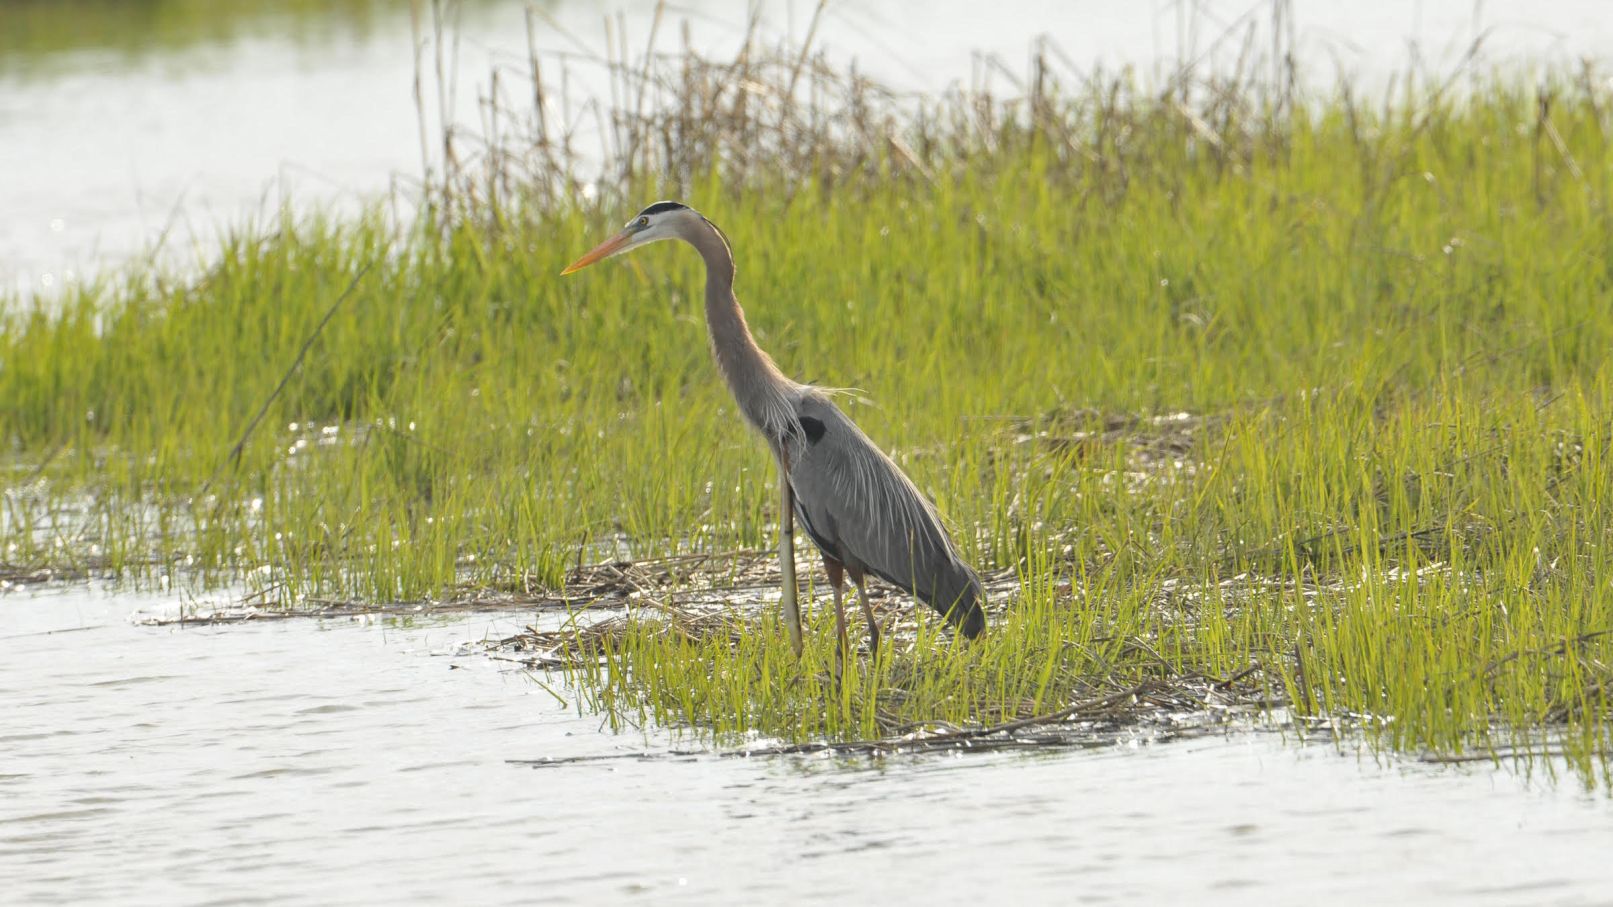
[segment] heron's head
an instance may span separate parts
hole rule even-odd
[[[660,240],[677,238],[681,224],[689,218],[700,219],[700,215],[688,206],[672,201],[661,201],[648,206],[626,224],[620,232],[588,252],[561,272],[564,276],[605,259]]]

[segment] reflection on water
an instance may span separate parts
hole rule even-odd
[[[666,746],[664,740],[606,733],[526,675],[459,643],[518,628],[523,617],[477,617],[413,627],[296,621],[190,629],[140,627],[127,620],[133,606],[167,607],[157,600],[99,598],[74,591],[0,600],[0,876],[11,902],[277,900],[601,903],[643,894],[648,902],[879,900],[961,902],[1019,893],[1044,901],[1146,903],[1426,902],[1458,904],[1600,901],[1613,881],[1606,859],[1613,838],[1606,800],[1480,767],[1384,766],[1319,745],[1294,745],[1265,734],[1046,754],[837,761],[821,759],[611,761],[532,769],[505,760],[617,753]]]
[[[0,3],[0,295],[55,293],[69,280],[142,255],[162,238],[167,264],[191,267],[208,256],[215,228],[274,210],[288,194],[308,203],[345,208],[388,191],[396,174],[419,174],[421,158],[414,101],[415,43],[407,0],[9,0]],[[987,5],[970,0],[931,0],[923,5],[922,40],[916,38],[913,5],[897,0],[828,4],[815,34],[835,59],[903,89],[935,92],[969,82],[975,73],[1009,96],[1017,90],[1002,72],[1021,71],[1033,37],[1045,34],[1076,73],[1133,63],[1156,75],[1173,59],[1225,60],[1238,54],[1242,41],[1215,42],[1224,34],[1271,27],[1270,5],[1246,0],[1203,0],[1142,5],[1033,0]],[[1288,4],[1304,73],[1330,78],[1336,68],[1370,77],[1406,65],[1413,42],[1419,67],[1432,74],[1449,70],[1477,34],[1487,34],[1490,62],[1606,56],[1613,47],[1613,25],[1601,0],[1563,0],[1553,3],[1365,0],[1348,4]],[[608,6],[580,0],[444,0],[459,35],[445,66],[457,88],[450,117],[473,133],[480,129],[479,94],[493,66],[523,74],[528,52],[527,9],[535,9],[533,38],[539,51],[564,69],[575,105],[572,125],[589,130],[581,102],[608,94],[601,56],[606,10],[622,13],[622,43],[638,54],[649,32],[655,0],[613,0]],[[690,21],[695,50],[726,55],[741,40],[750,3],[737,0],[693,0],[670,6],[669,18]],[[816,4],[765,2],[758,34],[766,41],[804,37]],[[669,24],[658,32],[661,51],[681,49],[682,30]],[[977,65],[977,52],[995,56],[1003,66]]]
[[[389,0],[9,0],[0,7],[0,72],[39,77],[88,62],[69,56],[80,52],[100,52],[118,55],[102,65],[126,65],[153,56],[191,50],[199,46],[228,46],[246,39],[270,35],[295,47],[369,41],[408,5]]]

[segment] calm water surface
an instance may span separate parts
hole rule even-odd
[[[1587,904],[1613,900],[1613,809],[1605,797],[1485,768],[1389,765],[1260,734],[1052,753],[839,761],[814,758],[617,761],[534,768],[506,760],[635,752],[666,746],[665,739],[607,733],[521,672],[462,643],[518,630],[524,616],[478,616],[418,626],[301,621],[187,629],[134,625],[130,613],[173,608],[164,600],[67,592],[0,597],[0,883],[8,903],[458,900],[483,903],[980,901],[1013,892],[1060,902]]]

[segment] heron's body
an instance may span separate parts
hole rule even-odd
[[[798,521],[828,561],[839,562],[860,587],[863,574],[871,573],[901,588],[951,618],[968,637],[978,636],[985,628],[979,580],[961,558],[934,509],[902,471],[870,439],[821,392],[811,388],[803,395],[797,411],[802,433],[786,445],[787,472]]]
[[[871,635],[871,647],[877,649],[879,632],[863,589],[863,575],[871,573],[909,592],[948,618],[965,636],[977,637],[985,627],[980,581],[963,561],[934,509],[902,471],[820,389],[788,379],[754,341],[732,289],[734,269],[731,251],[719,230],[692,209],[666,201],[646,208],[624,231],[569,268],[568,272],[645,242],[676,237],[699,250],[707,268],[706,315],[714,357],[747,422],[765,438],[780,468],[781,569],[784,577],[784,608],[794,644],[799,650],[799,618],[796,608],[791,517],[798,522],[822,553],[834,592],[842,644],[845,636],[840,574],[849,574],[858,589]]]

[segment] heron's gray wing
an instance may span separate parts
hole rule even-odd
[[[808,392],[796,404],[800,433],[791,439],[789,476],[800,520],[810,536],[826,553],[849,567],[868,571],[906,590],[968,629],[983,624],[983,616],[976,618],[980,586],[972,571],[963,563],[933,507],[906,476],[833,402],[819,392]],[[951,614],[954,604],[962,604],[956,615]]]

